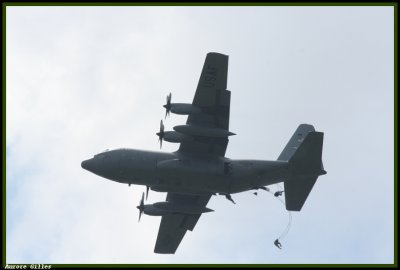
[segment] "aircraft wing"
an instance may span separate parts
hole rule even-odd
[[[157,253],[170,254],[174,254],[179,245],[183,238],[187,230],[192,231],[201,215],[201,214],[194,215],[184,214],[170,214],[162,217],[155,247],[154,252]],[[167,201],[186,205],[187,206],[192,205],[198,207],[205,207],[210,199],[211,195],[187,195],[168,192],[167,197]]]
[[[191,125],[210,128],[217,128],[229,130],[230,98],[230,91],[226,90],[227,86],[228,60],[228,56],[217,53],[208,53],[205,60],[194,98],[192,104],[201,109],[201,113],[189,115],[186,124]],[[179,149],[180,152],[196,155],[201,155],[224,156],[228,142],[228,137],[221,138],[197,137],[194,141],[188,142],[182,142]]]

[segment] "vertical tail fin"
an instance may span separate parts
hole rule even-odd
[[[285,189],[285,198],[287,210],[294,211],[300,211],[303,206],[319,175],[327,174],[323,167],[322,160],[323,132],[315,132],[313,126],[304,124],[299,126],[289,142],[277,160],[284,160],[289,162],[291,170],[291,177],[285,181],[284,185]]]
[[[292,172],[297,175],[316,175],[321,172],[322,168],[322,155],[323,137],[324,133],[315,131],[307,134],[307,135],[300,145],[293,154],[289,160],[292,168]]]
[[[301,124],[296,130],[295,132],[278,158],[278,160],[285,161],[289,161],[290,157],[291,158],[303,141],[308,134],[308,133],[316,131],[312,125],[305,124]]]

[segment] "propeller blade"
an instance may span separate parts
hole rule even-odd
[[[171,103],[172,95],[170,92],[168,96],[167,94],[166,100],[166,104],[162,106],[166,109],[165,118],[166,120],[166,118],[169,114],[171,109]]]
[[[160,131],[157,133],[156,134],[159,138],[160,146],[160,150],[162,147],[162,143],[164,135],[164,127],[163,122],[161,119],[160,126]]]
[[[141,216],[144,210],[144,191],[142,194],[142,199],[140,201],[139,206],[137,206],[137,209],[139,209],[139,218],[138,222],[140,222]]]
[[[146,187],[146,201],[148,198],[149,188],[151,187],[147,186]]]

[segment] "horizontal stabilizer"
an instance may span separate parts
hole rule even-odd
[[[318,175],[313,177],[305,178],[294,178],[289,182],[285,182],[284,184],[286,209],[290,211],[300,211],[302,208],[317,179]]]

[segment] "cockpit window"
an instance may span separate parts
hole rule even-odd
[[[105,155],[101,153],[100,154],[96,154],[94,157],[98,159],[101,159],[105,157]]]
[[[109,149],[107,149],[95,155],[94,156],[94,157],[99,158],[103,158],[106,156],[102,153],[105,153],[109,151]]]

